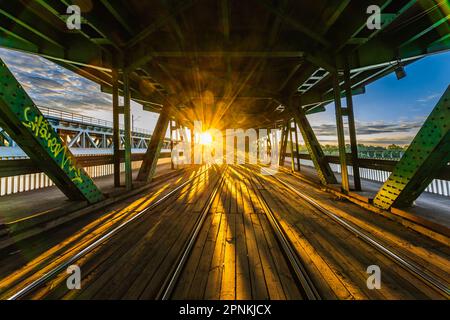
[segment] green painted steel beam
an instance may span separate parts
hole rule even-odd
[[[30,11],[24,11],[18,6],[16,2],[9,1],[5,2],[2,2],[2,6],[0,9],[0,15],[2,15],[16,24],[26,29],[42,39],[60,48],[64,48],[64,44],[61,37],[61,33],[58,33],[55,28],[52,28],[49,24],[42,22],[38,24],[39,20],[37,16]]]
[[[340,162],[341,170],[342,191],[346,193],[350,191],[349,182],[347,163],[344,126],[343,117],[343,112],[341,102],[341,93],[339,83],[339,76],[336,72],[333,76],[333,88],[334,98],[335,112],[336,124],[338,140],[338,145]]]
[[[296,106],[300,104],[289,103],[288,107],[298,125],[304,141],[312,160],[315,167],[320,180],[322,184],[333,184],[337,183],[336,177],[332,171],[330,166],[326,159],[322,149],[312,128],[302,108]]]
[[[376,206],[384,209],[388,209],[393,206],[398,207],[410,206],[415,199],[424,191],[431,182],[447,165],[450,159],[450,85],[440,100],[424,123],[409,147],[393,171],[376,196],[373,201]]]
[[[444,17],[443,17],[434,23],[423,30],[422,30],[403,43],[402,44],[400,47],[403,47],[415,41],[434,29],[441,25],[445,23],[448,23],[448,21],[450,18],[450,14]]]
[[[100,1],[107,9],[111,14],[129,33],[129,34],[133,34],[135,33],[133,24],[134,24],[133,18],[128,12],[127,8],[121,2],[117,1],[100,0]]]
[[[86,200],[91,203],[97,202],[103,199],[103,196],[92,180],[82,168],[77,165],[76,159],[51,125],[45,118],[25,91],[4,63],[0,59],[0,116],[2,123],[2,127],[7,131],[9,135],[35,163],[39,165],[42,169],[62,191],[69,198],[75,200]]]
[[[307,110],[305,113],[307,115],[323,112],[327,111],[326,110],[326,109],[323,103],[322,103]]]
[[[170,118],[170,106],[165,105],[159,116],[157,123],[149,144],[142,164],[138,174],[137,181],[150,182],[154,175],[156,167],[164,139],[168,126]]]

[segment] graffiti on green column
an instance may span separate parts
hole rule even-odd
[[[40,114],[30,118],[30,107],[25,107],[23,114],[24,121],[21,121],[23,125],[31,130],[36,138],[41,139],[43,145],[47,147],[51,156],[57,161],[60,159],[60,168],[75,176],[71,180],[76,183],[83,183],[83,180],[81,176],[81,169],[77,168],[73,157],[69,151],[67,146],[63,145],[58,136],[57,137],[48,121]]]

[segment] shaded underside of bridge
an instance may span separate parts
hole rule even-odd
[[[448,298],[449,246],[450,232],[446,226],[430,223],[405,211],[434,179],[448,180],[450,155],[450,88],[447,88],[400,161],[358,159],[353,95],[365,93],[365,86],[395,71],[398,78],[404,77],[403,67],[427,56],[450,49],[449,1],[415,0],[325,1],[218,0],[156,1],[126,0],[107,1],[28,0],[10,1],[0,0],[0,46],[39,55],[99,84],[104,92],[112,94],[112,139],[102,143],[113,149],[110,155],[99,157],[75,157],[62,131],[41,112],[9,69],[0,60],[0,127],[2,136],[13,140],[31,159],[0,161],[0,177],[44,172],[69,199],[84,202],[84,208],[65,204],[80,211],[38,213],[0,224],[0,249],[20,248],[8,253],[0,269],[0,297],[57,298],[239,298],[276,299],[324,298]],[[176,171],[167,158],[154,179],[167,129],[193,128],[195,121],[202,121],[202,130],[231,128],[281,130],[281,139],[258,137],[258,145],[280,150],[278,159],[271,160],[281,171],[271,176],[262,164],[182,166]],[[338,157],[326,157],[309,121],[308,114],[324,111],[330,102],[334,103],[339,151]],[[132,154],[131,99],[143,105],[144,109],[160,114],[144,155]],[[354,192],[361,189],[359,167],[392,172],[386,182],[368,199]],[[81,257],[90,273],[81,292],[67,291],[61,270]],[[376,292],[366,287],[365,268],[374,256],[386,267],[387,291]],[[83,168],[113,163],[114,193],[108,194]],[[81,7],[81,29],[69,30],[66,24],[70,4]],[[15,252],[30,251],[24,240],[34,240],[36,250],[22,260],[15,258]],[[300,168],[300,160],[311,161],[315,169],[313,178]],[[309,154],[300,155],[297,135],[301,135]],[[346,151],[344,126],[348,124],[351,153]],[[51,229],[57,231],[50,242],[39,238]],[[340,165],[340,176],[334,173],[329,163]],[[373,26],[380,9],[380,27]],[[143,161],[136,172],[131,162]],[[286,158],[291,157],[291,168],[285,168]],[[318,292],[310,288],[312,279],[316,282]],[[123,115],[124,129],[119,126],[119,116]],[[160,270],[170,270],[168,279]],[[121,162],[126,172],[121,179]],[[46,285],[49,276],[56,282]]]
[[[170,105],[180,122],[201,120],[209,127],[265,127],[273,125],[275,121],[287,121],[290,115],[276,107],[286,104],[292,95],[302,97],[300,103],[307,112],[320,111],[324,103],[333,101],[333,72],[349,69],[352,89],[361,93],[365,85],[393,71],[399,61],[408,64],[428,54],[448,49],[448,3],[429,0],[413,1],[278,1],[262,0],[240,1],[223,0],[219,1],[192,0],[188,1],[65,1],[54,0],[24,1],[2,1],[0,29],[2,46],[35,53],[50,59],[102,85],[105,91],[111,91],[113,82],[112,70],[125,71],[130,79],[131,96],[151,110],[160,111],[161,105]],[[83,22],[80,30],[67,30],[65,9],[71,4],[79,4]],[[382,29],[369,29],[366,24],[370,15],[366,12],[369,5],[378,5],[382,14]]]

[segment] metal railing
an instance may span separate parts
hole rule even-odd
[[[359,159],[359,169],[361,178],[366,180],[383,183],[388,179],[397,161],[393,160],[379,159]],[[450,193],[449,168],[447,167],[437,178],[433,180],[425,190],[427,192],[443,196],[450,197]],[[333,172],[341,174],[341,169],[338,157],[334,156],[326,156],[327,159]],[[314,167],[309,155],[301,154],[301,164],[310,167]],[[349,175],[353,175],[353,167],[347,166]]]
[[[46,188],[54,186],[52,180],[44,173],[27,157],[0,157],[0,197],[13,194]],[[113,154],[108,155],[77,155],[77,161],[85,170],[91,178],[97,178],[114,174]],[[145,153],[132,154],[132,169],[135,170],[140,168]],[[170,156],[169,152],[162,152],[161,158]],[[121,162],[121,172],[125,172],[125,164]]]
[[[46,118],[51,118],[53,119],[69,121],[82,124],[98,126],[110,128],[113,128],[113,122],[105,120],[83,115],[79,114],[56,109],[54,109],[42,106],[38,106],[39,109]],[[133,132],[138,133],[150,135],[153,133],[151,131],[139,128],[133,128]],[[124,125],[120,123],[119,128],[124,131]]]
[[[0,178],[0,197],[7,195],[25,192],[35,190],[51,187],[55,185],[51,179],[47,175],[42,172],[29,174]],[[90,177],[95,178],[112,175],[114,171],[114,167],[113,164],[107,164],[90,167],[86,167],[85,170],[89,175]],[[138,169],[141,165],[142,161],[132,161],[132,170]],[[125,167],[124,163],[121,163],[121,172],[125,172]]]

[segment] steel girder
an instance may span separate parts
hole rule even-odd
[[[299,149],[298,138],[297,129],[297,125],[295,120],[289,122],[290,139],[291,159],[291,169],[293,172],[296,170],[296,166],[298,171],[300,171],[300,166]],[[292,126],[293,123],[293,128]]]
[[[388,209],[393,206],[398,207],[403,207],[410,206],[413,202],[427,187],[436,176],[447,164],[450,160],[450,86],[449,86],[421,128],[409,147],[395,167],[392,173],[382,187],[372,202],[377,206],[384,209]]]
[[[284,166],[286,154],[287,147],[288,141],[289,128],[288,127],[289,123],[288,122],[282,127],[281,134],[280,144],[279,161],[279,166]]]
[[[322,184],[336,184],[337,182],[336,178],[331,168],[324,155],[323,151],[305,114],[304,110],[300,107],[296,107],[290,102],[288,106],[299,128],[306,146],[313,162],[320,180]]]
[[[10,136],[35,163],[39,165],[42,169],[69,198],[75,200],[86,200],[92,203],[102,200],[103,196],[92,180],[82,168],[77,165],[75,158],[55,130],[42,114],[2,60],[0,60],[0,116],[3,128],[7,131]]]
[[[165,105],[159,116],[155,129],[153,133],[147,150],[142,164],[138,174],[137,181],[150,182],[155,172],[158,160],[162,146],[164,142],[164,138],[168,127],[170,117],[170,113],[169,106]]]

